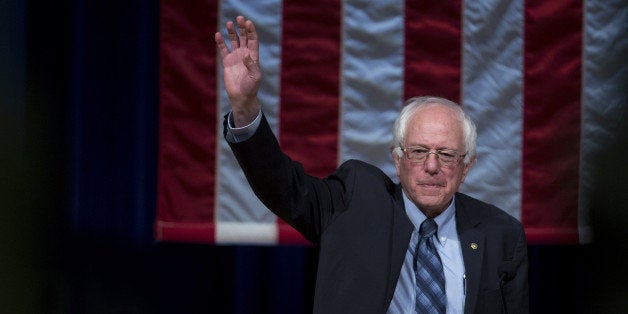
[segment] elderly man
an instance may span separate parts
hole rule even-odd
[[[231,103],[231,112],[225,117],[224,134],[254,192],[267,207],[290,224],[320,249],[314,306],[315,313],[515,313],[528,311],[527,250],[525,236],[521,223],[494,206],[457,192],[474,162],[476,133],[474,123],[457,104],[442,98],[420,97],[410,99],[395,122],[392,155],[400,182],[396,184],[376,167],[357,160],[347,161],[325,179],[318,179],[305,173],[302,166],[283,153],[263,114],[257,98],[261,77],[258,36],[253,22],[239,15],[235,22],[227,22],[228,37],[232,48],[230,52],[221,33],[216,33],[215,38],[223,63],[225,87]]]

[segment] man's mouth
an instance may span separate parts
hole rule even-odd
[[[418,182],[418,185],[427,188],[441,188],[445,186],[445,184],[438,182]]]

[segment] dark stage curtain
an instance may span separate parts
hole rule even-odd
[[[155,212],[158,127],[158,1],[137,1],[72,1],[68,2],[4,1],[1,6],[3,42],[9,43],[2,47],[2,124],[7,143],[7,157],[2,156],[8,177],[3,186],[3,196],[9,206],[2,208],[8,223],[4,230],[8,253],[1,266],[5,284],[2,290],[2,308],[17,313],[310,313],[315,278],[316,250],[311,247],[267,247],[221,246],[153,242],[152,228]],[[588,246],[532,246],[530,250],[531,309],[534,313],[585,312],[583,297],[588,291],[582,278],[588,258]]]

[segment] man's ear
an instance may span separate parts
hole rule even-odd
[[[391,154],[395,165],[397,175],[399,178],[400,173],[400,169],[401,157],[394,151],[396,150],[391,150]]]
[[[464,165],[463,174],[462,178],[461,183],[464,182],[465,179],[468,173],[471,168],[475,163],[476,161],[476,157],[474,156],[473,158],[468,164]]]

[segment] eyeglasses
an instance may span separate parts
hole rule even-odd
[[[454,150],[450,149],[430,149],[420,146],[413,146],[400,149],[405,153],[406,158],[414,162],[424,162],[428,158],[429,154],[434,154],[439,161],[441,166],[449,168],[455,167],[466,154],[461,154]]]

